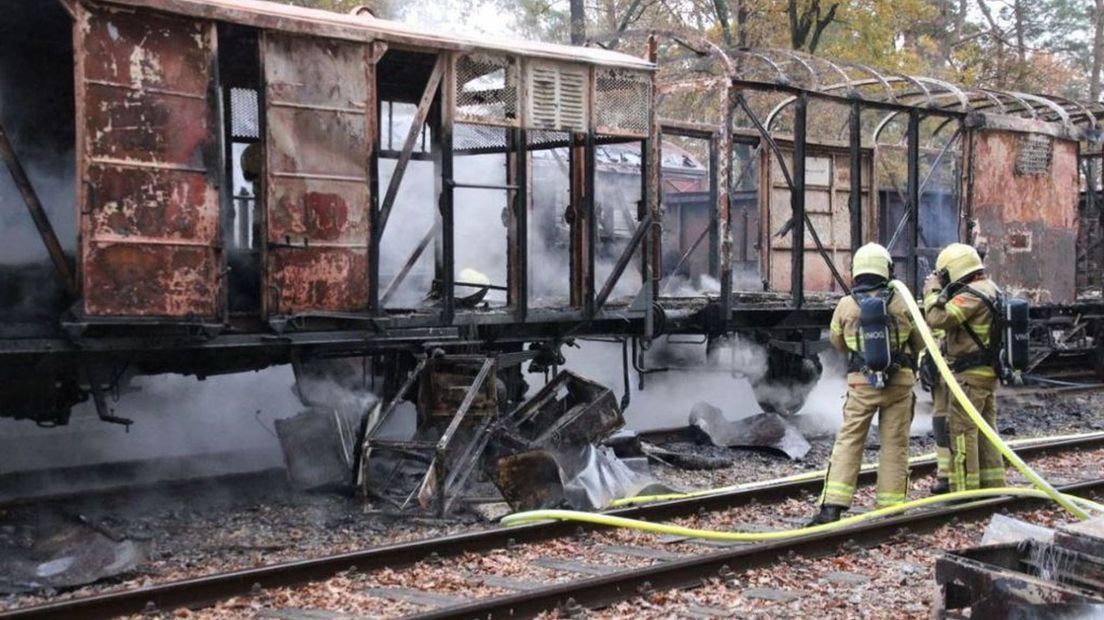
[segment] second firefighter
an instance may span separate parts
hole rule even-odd
[[[927,323],[934,329],[944,330],[943,345],[947,360],[968,398],[989,425],[995,427],[997,414],[995,396],[998,383],[999,337],[994,327],[1001,301],[1001,291],[987,275],[978,252],[969,245],[954,243],[946,247],[937,258],[935,271],[924,284],[924,302]],[[948,398],[947,417],[951,457],[950,486],[953,491],[1005,486],[1003,457],[996,448],[979,437],[979,432],[960,403]]]

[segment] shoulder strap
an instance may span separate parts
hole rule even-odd
[[[998,292],[996,296],[992,297],[967,284],[964,284],[959,291],[968,293],[982,301],[990,311],[994,318],[999,319],[998,303],[1000,299],[1000,293]]]
[[[995,297],[991,297],[965,283],[960,290],[977,298],[984,303],[991,314],[991,324],[989,346],[985,345],[973,329],[966,322],[961,325],[979,348],[995,356],[999,350],[998,338],[999,334],[999,323],[1002,317],[998,307],[1001,301],[999,292]]]

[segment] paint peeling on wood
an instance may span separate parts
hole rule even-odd
[[[210,319],[218,317],[220,293],[219,200],[216,186],[218,159],[212,130],[214,109],[209,93],[215,50],[214,26],[207,22],[159,15],[135,14],[82,4],[79,12],[77,93],[81,126],[80,160],[83,168],[81,232],[82,238],[81,272],[86,315],[112,317],[186,317]]]
[[[366,45],[266,33],[263,44],[266,79],[267,137],[267,187],[266,313],[270,316],[310,312],[355,312],[368,310],[370,215],[369,155],[370,151],[367,67],[371,57]]]

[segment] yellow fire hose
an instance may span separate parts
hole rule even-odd
[[[898,280],[893,280],[890,285],[899,290],[916,325],[919,329],[928,352],[937,366],[941,375],[958,403],[989,442],[1023,475],[1036,487],[1072,514],[1082,520],[1087,519],[1089,515],[1060,493],[1028,465],[1001,439],[999,435],[984,419],[962,389],[939,349],[923,316],[907,286]]]
[[[1037,488],[1032,489],[1009,487],[962,491],[913,500],[842,519],[836,522],[794,529],[768,532],[737,532],[704,530],[660,523],[655,523],[597,513],[565,510],[537,510],[508,515],[501,520],[504,526],[546,520],[570,520],[608,526],[630,528],[648,532],[726,541],[752,542],[784,539],[829,531],[872,519],[900,513],[912,509],[946,502],[981,499],[996,496],[1012,496],[1050,498],[1079,519],[1090,518],[1085,508],[1104,514],[1104,505],[1085,499],[1059,492],[1021,459],[985,421],[966,395],[942,355],[909,289],[900,281],[895,280],[890,284],[900,291],[914,322],[919,329],[928,350],[956,400],[986,439],[992,443],[1012,465]],[[632,499],[637,501],[620,501],[617,505],[662,499],[674,499],[713,494],[722,490],[716,489],[683,494],[672,494]],[[823,474],[819,471],[780,479],[784,481],[800,480]],[[738,488],[755,488],[754,484],[725,488],[732,491]]]
[[[835,522],[793,529],[764,532],[738,532],[697,529],[664,523],[657,523],[599,513],[567,510],[538,510],[511,514],[502,519],[503,525],[517,525],[536,521],[555,520],[567,520],[615,527],[628,528],[652,533],[705,539],[740,542],[757,542],[786,539],[829,531],[873,519],[889,516],[925,506],[951,501],[976,500],[999,496],[1049,498],[1048,494],[1035,489],[1015,487],[1004,487],[955,492],[942,495],[926,497],[843,518]],[[1071,495],[1061,495],[1069,504],[1079,504],[1104,514],[1104,505]]]
[[[721,487],[685,492],[675,492],[662,494],[642,495],[617,499],[610,502],[610,507],[614,508],[640,504],[694,498],[743,491],[785,483],[802,482],[821,478],[828,473],[826,469],[813,471],[767,480],[756,481]],[[1015,448],[1049,442],[1079,439],[1103,435],[1104,433],[1098,432],[1071,434],[1056,436],[1025,438],[1008,441],[1009,446]],[[936,459],[934,452],[908,458],[910,466]],[[860,472],[876,471],[877,467],[873,462],[861,465]]]

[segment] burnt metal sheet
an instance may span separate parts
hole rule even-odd
[[[692,409],[689,419],[690,427],[703,435],[715,446],[726,447],[766,448],[779,451],[792,460],[800,460],[809,452],[811,446],[794,425],[777,413],[765,413],[754,415],[734,421],[727,420],[721,410],[705,402],[698,402]]]
[[[218,162],[216,141],[212,133],[214,105],[208,93],[216,42],[212,23],[157,15],[137,15],[82,5],[77,29],[79,132],[81,172],[81,271],[85,313],[92,315],[119,317],[136,316],[215,317],[218,313],[219,286],[219,239]]]
[[[595,445],[625,423],[611,390],[568,371],[562,371],[530,400],[500,421],[493,435],[485,463],[494,482],[513,509],[518,510],[567,505],[580,509],[604,508],[612,498],[635,495],[651,482],[649,478],[635,471],[625,462],[618,459],[611,448]]]
[[[937,603],[945,612],[969,608],[973,617],[996,618],[1051,618],[1094,617],[1090,612],[1103,610],[1101,558],[1068,550],[1054,544],[1032,540],[977,547],[945,553],[936,560],[935,577],[942,595]]]
[[[366,424],[370,424],[373,414],[378,415],[378,402],[362,397],[359,402],[352,398],[345,406],[333,408],[311,408],[289,418],[274,420],[274,427],[284,455],[288,477],[295,487],[304,490],[343,490],[351,488],[355,481],[356,453],[358,441]]]
[[[149,551],[149,544],[128,540],[107,528],[86,519],[58,511],[49,510],[41,513],[34,512],[13,514],[5,520],[7,535],[0,535],[0,594],[21,593],[80,586],[133,573],[145,560]]]
[[[368,167],[370,158],[368,66],[372,58],[368,45],[266,33],[263,46],[266,81],[267,141],[266,147],[267,245],[265,249],[266,312],[269,316],[308,312],[344,312],[367,311],[369,303],[369,272],[368,249],[371,202]]]
[[[1024,296],[1036,303],[1070,303],[1076,299],[1076,274],[1071,265],[1076,252],[1079,190],[1078,161],[1078,144],[1074,141],[1053,137],[1049,166],[1043,166],[1040,173],[1016,172],[1020,151],[1035,144],[1026,138],[1034,134],[1003,130],[975,130],[972,142],[972,215],[977,224],[975,243],[987,249],[986,265],[996,282],[1011,293]]]

